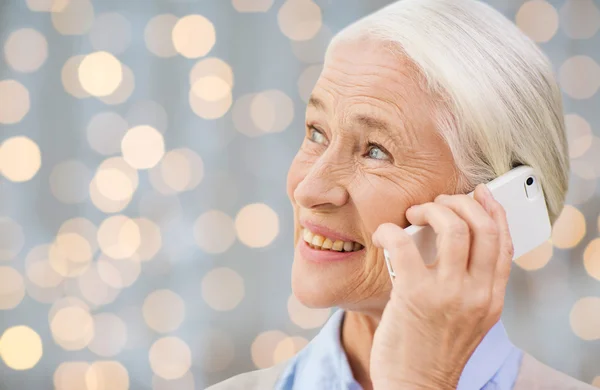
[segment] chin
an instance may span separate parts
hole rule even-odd
[[[335,274],[328,270],[317,271],[303,260],[296,256],[292,268],[292,290],[299,302],[308,307],[313,308],[327,308],[335,306],[341,306],[344,302],[339,298],[345,296],[341,292],[345,290],[343,286],[339,285],[345,279],[343,275]]]

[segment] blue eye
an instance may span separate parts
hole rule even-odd
[[[324,135],[318,130],[312,127],[310,129],[309,139],[314,142],[320,144],[324,144],[326,143],[326,139]]]
[[[381,160],[385,160],[389,159],[389,157],[387,153],[382,150],[379,146],[373,145],[369,148],[368,153],[368,157],[374,159]]]

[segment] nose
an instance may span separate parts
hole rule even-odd
[[[345,168],[339,164],[330,162],[322,156],[321,159],[317,160],[310,168],[306,175],[296,188],[293,193],[296,203],[302,207],[309,209],[324,210],[340,207],[348,202],[349,195],[345,186],[341,184],[344,174]]]

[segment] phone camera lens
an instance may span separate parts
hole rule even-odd
[[[533,177],[528,177],[530,178],[527,178],[526,183],[529,187],[530,186],[532,185],[534,181]]]

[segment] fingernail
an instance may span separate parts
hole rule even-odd
[[[488,185],[483,185],[484,195],[489,199],[494,199],[493,195],[487,186]]]

